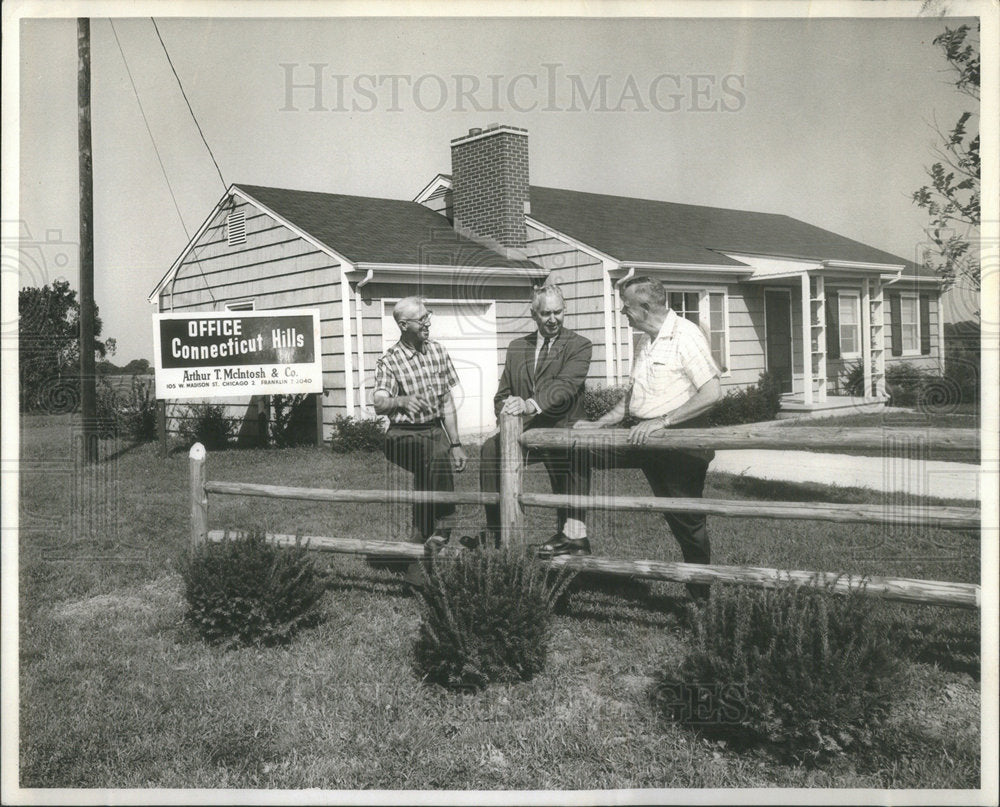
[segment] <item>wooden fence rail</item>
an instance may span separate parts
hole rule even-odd
[[[643,446],[630,446],[627,441],[628,429],[584,430],[562,429],[535,429],[524,432],[519,442],[526,448],[581,449],[585,448],[624,449],[637,452],[681,448],[709,450],[744,450],[751,449],[806,450],[842,453],[846,450],[870,450],[902,455],[922,449],[930,449],[941,459],[979,461],[979,431],[974,429],[924,428],[920,429],[878,428],[786,427],[745,425],[741,426],[695,429],[670,429],[650,438]]]
[[[978,432],[962,429],[844,429],[760,426],[668,431],[640,447],[627,445],[627,430],[587,431],[540,429],[523,432],[520,417],[500,416],[500,494],[468,492],[428,492],[404,490],[334,490],[205,480],[205,450],[199,443],[190,450],[190,484],[192,545],[225,539],[223,530],[208,531],[208,493],[322,502],[387,503],[444,502],[476,506],[499,503],[501,512],[501,539],[508,544],[524,538],[524,506],[554,508],[571,504],[597,510],[680,511],[735,517],[839,521],[844,523],[921,524],[941,529],[976,530],[980,525],[980,510],[960,507],[888,507],[873,505],[808,502],[765,502],[643,497],[568,496],[523,492],[524,448],[583,449],[597,447],[633,451],[653,451],[668,448],[728,449],[775,448],[837,451],[861,449],[908,453],[916,445],[933,449],[936,454],[967,458],[978,453]],[[963,608],[980,608],[980,585],[901,578],[848,576],[829,573],[752,567],[708,565],[584,556],[553,558],[548,564],[597,574],[694,583],[727,582],[768,588],[784,583],[805,586],[824,586],[839,594],[862,588],[866,594],[888,600]],[[311,549],[413,560],[424,556],[422,546],[406,543],[309,536]],[[280,534],[268,536],[279,543],[293,543],[296,537]]]
[[[694,498],[664,498],[621,496],[573,496],[554,494],[524,493],[519,497],[522,505],[552,508],[571,507],[592,510],[613,510],[667,512],[688,512],[733,517],[829,521],[845,523],[898,524],[915,524],[950,530],[978,530],[981,522],[981,513],[978,509],[952,506],[928,507],[909,506],[905,508],[849,503],[767,502]]]

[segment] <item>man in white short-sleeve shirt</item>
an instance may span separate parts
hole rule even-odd
[[[668,307],[666,290],[659,281],[644,277],[634,277],[623,283],[620,289],[623,302],[622,310],[631,326],[643,334],[637,347],[628,394],[608,413],[595,422],[578,421],[575,429],[594,429],[619,424],[628,414],[640,420],[629,432],[629,442],[636,445],[645,443],[650,436],[681,423],[689,427],[706,425],[703,416],[721,396],[719,371],[712,358],[707,339],[698,325],[678,315]],[[715,452],[684,449],[629,456],[623,451],[610,459],[612,464],[622,468],[626,461],[642,469],[656,497],[696,498],[702,496],[708,466]],[[679,544],[685,563],[710,563],[710,544],[704,515],[669,511],[663,514]],[[708,585],[689,584],[688,591],[698,599],[708,596]]]

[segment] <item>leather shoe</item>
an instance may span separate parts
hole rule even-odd
[[[436,533],[427,538],[423,545],[425,554],[428,555],[435,555],[439,553],[444,546],[448,544],[451,536],[445,536]]]
[[[469,536],[462,536],[459,540],[462,546],[469,550],[488,548],[500,549],[500,535],[489,530],[482,530],[475,535]]]
[[[537,555],[541,560],[563,555],[587,555],[591,554],[589,539],[585,537],[581,539],[570,539],[560,532],[555,535],[547,542],[538,548]]]

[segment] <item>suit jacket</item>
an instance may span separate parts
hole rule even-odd
[[[509,396],[534,399],[543,410],[525,425],[530,428],[567,426],[584,417],[583,394],[592,353],[592,343],[584,337],[564,328],[554,342],[550,344],[547,356],[539,361],[537,372],[534,367],[535,354],[539,336],[538,332],[513,340],[507,350],[505,364],[494,400],[495,413],[498,417],[504,401]]]

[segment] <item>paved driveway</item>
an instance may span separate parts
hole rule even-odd
[[[981,485],[997,486],[1000,479],[997,469],[985,470],[977,465],[956,462],[907,460],[903,458],[854,456],[797,451],[757,450],[726,450],[717,452],[709,471],[748,475],[755,478],[796,482],[809,482],[846,487],[863,487],[877,490],[906,492],[921,496],[975,500],[980,499]]]

